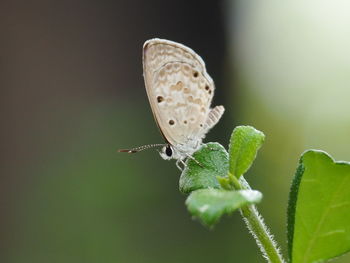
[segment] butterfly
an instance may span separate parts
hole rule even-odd
[[[122,152],[134,153],[149,148],[163,146],[160,152],[161,157],[166,160],[173,159],[177,160],[176,164],[178,168],[180,163],[185,165],[184,160],[187,158],[193,158],[192,154],[199,149],[202,144],[202,140],[210,129],[217,124],[224,112],[224,106],[210,107],[214,94],[215,87],[212,79],[207,72],[204,61],[191,49],[182,44],[176,42],[163,39],[154,38],[145,42],[143,48],[143,73],[145,84],[147,94],[155,120],[166,142],[165,144],[152,144],[130,149],[118,150]]]

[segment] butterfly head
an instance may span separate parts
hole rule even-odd
[[[182,160],[188,157],[188,153],[187,155],[186,152],[180,151],[182,150],[177,148],[179,147],[175,147],[169,144],[166,144],[159,152],[160,156],[165,160],[175,159],[178,160]]]
[[[159,153],[160,153],[160,155],[164,160],[177,159],[184,159],[185,157],[175,148],[169,144],[162,147],[162,148]]]

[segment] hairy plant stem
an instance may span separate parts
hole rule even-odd
[[[278,249],[277,244],[273,239],[273,237],[270,233],[262,218],[254,205],[249,205],[240,209],[241,214],[250,232],[253,236],[264,257],[268,262],[275,263],[283,263],[285,262],[283,258]],[[247,181],[246,181],[242,175],[239,180],[233,175],[229,174],[230,181],[236,190],[251,189]]]

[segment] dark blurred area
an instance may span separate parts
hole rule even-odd
[[[287,66],[299,68],[297,60],[306,56],[283,44],[280,39],[294,40],[276,32],[292,32],[303,40],[304,34],[288,26],[301,16],[298,12],[290,14],[272,0],[264,7],[239,1],[6,1],[0,1],[0,74],[2,126],[1,147],[2,166],[0,186],[1,211],[0,226],[1,262],[15,263],[44,262],[170,262],[264,262],[252,238],[248,233],[238,213],[224,219],[211,231],[191,219],[184,205],[185,196],[178,192],[179,172],[173,162],[163,161],[154,149],[134,155],[117,153],[116,149],[163,142],[150,110],[143,82],[141,54],[144,41],[155,37],[168,39],[185,44],[197,52],[204,60],[217,88],[213,104],[225,106],[226,112],[219,124],[208,134],[206,141],[217,141],[226,146],[233,127],[239,124],[252,125],[266,133],[267,141],[248,178],[253,187],[264,192],[264,201],[259,207],[281,246],[285,248],[285,216],[289,185],[300,154],[307,147],[324,148],[337,157],[350,160],[348,147],[330,147],[337,144],[340,137],[345,141],[350,127],[337,126],[326,118],[314,126],[308,121],[320,112],[318,106],[325,105],[322,100],[317,100],[312,107],[303,107],[308,117],[302,120],[295,114],[304,100],[311,82],[300,78],[311,71],[317,77],[326,76],[310,67],[301,72],[291,72]],[[328,125],[340,127],[343,137],[327,132],[322,128]],[[302,96],[290,96],[296,86],[302,87],[306,83]],[[338,112],[348,112],[349,104],[342,104]],[[338,100],[332,99],[328,106],[333,109]],[[310,42],[317,43],[318,36],[310,36]],[[327,90],[328,86],[319,85],[319,90]],[[323,82],[315,77],[315,86]],[[308,6],[299,10],[315,10]],[[322,98],[313,93],[310,98]],[[305,44],[297,42],[303,49]]]
[[[230,253],[229,246],[211,239],[212,232],[191,221],[184,206],[184,197],[178,191],[178,172],[173,163],[164,162],[154,150],[136,156],[116,154],[116,148],[133,146],[162,141],[152,117],[143,85],[141,53],[144,40],[155,37],[170,39],[190,46],[205,59],[208,69],[218,87],[215,103],[224,103],[223,72],[225,49],[224,19],[222,2],[177,1],[173,2],[159,1],[2,1],[0,5],[1,46],[1,104],[3,108],[1,199],[1,234],[4,262],[186,262],[198,257],[208,262],[218,257],[218,249],[222,246],[226,255]],[[223,235],[219,238],[230,240],[228,236]]]

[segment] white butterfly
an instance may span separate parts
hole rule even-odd
[[[166,160],[173,159],[177,159],[177,167],[181,161],[184,164],[183,160],[189,157],[199,149],[206,134],[219,120],[224,112],[224,106],[210,107],[215,88],[213,80],[206,71],[205,64],[201,57],[191,49],[181,44],[172,41],[154,38],[145,42],[143,48],[143,67],[145,84],[148,97],[156,122],[167,144],[160,144],[148,145],[128,150],[119,150],[123,152],[134,153],[151,147],[160,146],[164,146],[160,153],[161,157]]]

